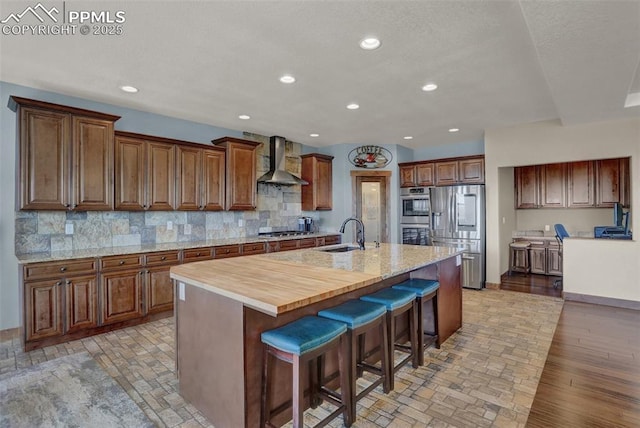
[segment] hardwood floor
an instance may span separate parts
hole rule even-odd
[[[566,301],[561,314],[527,422],[527,427],[640,427],[640,311]]]
[[[500,289],[505,290],[521,292],[532,294],[543,295],[555,297],[562,297],[562,285],[555,289],[553,285],[555,280],[560,279],[562,277],[533,274],[526,274],[515,272],[508,276],[508,272],[502,275]]]

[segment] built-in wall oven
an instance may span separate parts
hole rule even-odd
[[[430,240],[430,222],[431,218],[430,211],[430,193],[428,187],[415,187],[411,188],[401,188],[401,235],[403,244],[424,245],[431,245]]]

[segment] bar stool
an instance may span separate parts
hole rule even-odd
[[[389,379],[389,386],[390,390],[394,390],[394,375],[399,369],[410,361],[412,361],[414,369],[418,367],[418,360],[417,356],[419,352],[416,326],[415,293],[409,291],[387,288],[371,294],[360,297],[361,300],[381,304],[385,306],[387,310],[387,331],[389,346],[390,368]],[[396,343],[396,318],[404,313],[408,313],[409,321],[409,332],[410,346],[398,343]],[[396,365],[394,357],[395,349],[409,354]]]
[[[401,290],[410,291],[414,293],[416,297],[415,301],[417,309],[418,331],[417,331],[419,347],[421,351],[418,355],[418,363],[420,366],[424,365],[424,350],[434,343],[439,350],[440,346],[438,332],[438,299],[439,281],[416,278],[413,278],[393,286],[392,288]],[[423,303],[431,301],[434,320],[434,334],[425,333],[424,326]],[[427,335],[427,340],[424,339]]]
[[[348,377],[348,368],[346,356],[348,352],[348,343],[346,339],[347,327],[345,323],[314,316],[307,316],[275,329],[266,331],[261,334],[261,339],[264,344],[261,408],[261,418],[260,427],[273,426],[271,422],[270,383],[272,379],[272,367],[269,363],[272,356],[278,359],[292,364],[293,375],[292,392],[293,428],[303,428],[304,402],[304,387],[302,377],[303,370],[305,365],[309,365],[309,397],[311,405],[315,407],[318,394],[338,407],[317,425],[323,426],[343,412],[344,424],[347,428],[351,425],[350,392],[350,383]],[[318,374],[315,365],[320,357],[330,350],[338,346],[338,352],[341,394],[331,390],[320,384],[316,378]],[[275,413],[279,413],[280,409],[276,409]]]
[[[508,275],[511,276],[512,271],[518,271],[527,274],[530,272],[530,265],[529,254],[530,242],[526,241],[517,241],[510,244],[510,253],[509,270]],[[518,263],[522,260],[522,264]]]
[[[390,392],[389,377],[389,345],[387,333],[387,311],[384,305],[374,303],[361,300],[349,300],[343,304],[317,312],[318,316],[342,322],[347,325],[347,337],[350,344],[348,357],[349,365],[349,378],[351,387],[350,404],[351,411],[350,420],[355,423],[356,417],[356,403],[382,383],[384,393]],[[380,368],[364,362],[364,341],[366,333],[378,327],[381,340],[381,361]],[[373,373],[380,376],[358,394],[356,381],[359,374],[358,369]]]

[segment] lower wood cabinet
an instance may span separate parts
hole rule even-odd
[[[529,250],[531,273],[542,274],[546,274],[547,264],[547,258],[546,254],[547,250],[544,246],[531,246]]]
[[[529,258],[530,272],[536,274],[561,276],[563,274],[562,267],[562,256],[560,247],[556,241],[543,240],[533,241],[525,238],[521,239],[518,238],[514,241],[527,241],[531,243],[528,254]],[[524,253],[519,253],[520,259],[514,260],[515,271],[526,271],[526,266],[524,258]]]
[[[145,273],[147,313],[150,314],[173,310],[174,298],[173,285],[170,276],[170,266],[148,268]]]
[[[100,281],[102,304],[102,324],[109,324],[138,318],[143,316],[142,295],[142,289],[145,272],[141,269],[135,269],[112,272],[101,273],[100,277]]]

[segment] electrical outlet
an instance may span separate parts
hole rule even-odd
[[[184,227],[184,235],[190,235],[192,232],[192,228],[191,224],[185,224]]]
[[[173,222],[171,221],[167,221],[167,230],[173,230]]]
[[[545,225],[545,231],[548,231],[546,232],[550,231],[550,225]]]
[[[244,223],[243,219],[239,219],[238,222],[238,227],[243,227]]]
[[[506,218],[504,217],[502,217],[502,224],[505,224],[506,222]]]
[[[74,224],[72,223],[66,223],[65,226],[65,234],[69,235],[73,235],[74,233]]]
[[[185,285],[182,281],[178,283],[179,287],[178,294],[179,294],[179,298],[181,301],[185,301]]]

